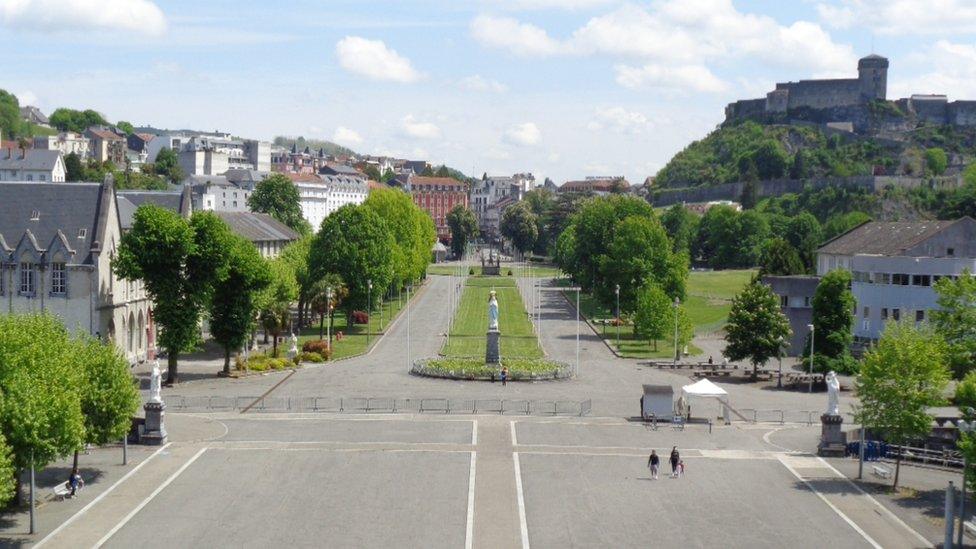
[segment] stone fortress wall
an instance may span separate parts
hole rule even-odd
[[[769,120],[780,118],[797,109],[821,111],[826,122],[843,122],[863,118],[863,113],[852,113],[851,110],[864,110],[871,102],[886,99],[887,73],[889,63],[886,58],[873,54],[858,60],[858,77],[849,79],[803,80],[796,82],[779,83],[764,98],[740,100],[726,106],[726,122],[749,118]],[[946,95],[915,95],[895,101],[905,115],[913,115],[919,121],[941,125],[976,126],[976,101],[948,101]],[[865,129],[866,125],[855,121],[854,127],[859,130]]]

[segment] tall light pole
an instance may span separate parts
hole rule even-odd
[[[332,289],[329,285],[326,292],[327,296],[326,318],[328,348],[331,354],[331,323],[332,315],[331,317],[332,305]]]
[[[813,324],[808,324],[807,326],[810,332],[810,362],[808,372],[809,370],[809,390],[808,392],[812,393],[813,379],[814,348],[815,329]]]
[[[407,366],[408,372],[411,368],[410,353],[410,285],[408,284],[406,288],[406,296],[407,300],[406,305],[406,323],[407,331],[406,352]]]
[[[680,303],[679,298],[675,297],[673,305],[674,309],[675,328],[674,335],[674,351],[673,364],[676,369],[677,366],[677,362],[679,354],[678,341],[678,310]]]
[[[967,454],[963,451],[963,473],[959,511],[959,522],[957,536],[957,547],[963,547],[963,539],[965,514],[966,486],[966,475],[969,466]],[[972,433],[976,428],[976,419],[968,422],[962,418],[957,424],[957,428],[964,433]],[[970,417],[974,417],[974,410],[967,407],[965,415]]]
[[[368,295],[367,316],[366,339],[367,350],[369,346],[370,337],[371,317],[371,296],[372,284],[371,279],[367,279]]]
[[[620,353],[620,304],[619,300],[620,292],[620,284],[615,284],[616,308],[615,320],[616,328],[616,338],[617,352]]]

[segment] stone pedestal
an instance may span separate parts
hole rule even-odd
[[[497,330],[489,330],[486,335],[487,340],[486,351],[486,356],[485,358],[486,364],[491,364],[498,365],[500,362],[500,347],[499,345],[501,333]]]
[[[162,402],[148,402],[144,405],[145,415],[145,421],[144,430],[141,439],[142,443],[148,445],[162,445],[167,443],[167,434],[164,424],[164,418],[165,404]]]
[[[843,417],[839,415],[825,414],[821,415],[822,429],[821,439],[818,448],[818,454],[822,456],[843,457],[846,452],[846,435],[842,430]]]

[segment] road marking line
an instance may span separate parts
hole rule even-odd
[[[477,420],[472,420],[472,432],[471,445],[476,447],[477,443],[478,424]]]
[[[517,494],[521,539],[522,549],[530,549],[528,534],[524,500],[522,479],[520,469],[519,453],[514,451],[513,456]]]
[[[513,448],[518,446],[516,431],[516,424],[515,426],[516,421],[510,421],[511,441]]]
[[[338,445],[361,446],[447,446],[466,447],[471,445],[463,442],[414,442],[392,441],[292,441],[270,440],[220,440],[214,442],[213,447],[219,447],[216,445],[251,444],[273,446],[296,445]],[[472,451],[469,447],[462,451]]]
[[[471,549],[473,542],[474,509],[475,497],[476,467],[476,452],[472,451],[470,457],[469,486],[467,508],[465,549]]]
[[[817,459],[839,476],[844,479],[862,494],[867,497],[887,516],[915,536],[917,540],[922,543],[924,547],[934,547],[931,542],[920,534],[872,496],[864,491],[861,487],[849,479],[821,457],[817,456]]]
[[[72,523],[110,493],[118,486],[134,474],[146,464],[169,447],[173,443],[167,443],[161,447],[118,480],[113,484],[104,492],[100,494],[89,503],[33,546],[35,549],[41,547],[50,539]]]
[[[867,541],[873,547],[877,549],[883,549],[883,547],[872,538],[851,519],[832,503],[822,494],[818,491],[805,479],[784,460],[780,459],[780,463],[795,477],[805,485],[811,492],[815,494],[835,512],[840,517]]]
[[[105,543],[131,519],[149,503],[164,489],[171,483],[193,463],[209,448],[205,447],[200,450],[159,486],[146,498],[93,546],[96,549],[100,547]]]
[[[473,420],[465,418],[447,418],[428,416],[411,417],[406,415],[395,415],[363,417],[335,416],[328,416],[323,413],[317,416],[301,415],[296,415],[291,417],[285,416],[260,416],[254,415],[241,417],[235,413],[232,417],[224,418],[228,421],[292,421],[307,420],[330,421],[400,421],[424,423],[449,422],[469,422]]]

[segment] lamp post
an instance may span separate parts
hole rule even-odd
[[[965,514],[966,490],[966,474],[968,470],[968,459],[965,453],[963,453],[963,467],[960,503],[959,508],[959,521],[956,546],[963,547],[963,539]],[[971,433],[976,430],[976,419],[967,422],[964,418],[957,423],[958,430],[963,433]],[[965,416],[973,417],[976,412],[971,408],[967,408]]]
[[[620,353],[620,306],[619,302],[620,288],[620,284],[615,284],[616,308],[615,320],[616,328],[617,352]]]
[[[809,393],[812,393],[813,379],[813,375],[814,349],[814,345],[815,329],[813,324],[808,324],[807,326],[810,332],[810,362],[808,370],[809,372]]]
[[[331,354],[331,326],[332,294],[332,289],[329,285],[326,290],[327,300],[326,312],[325,313],[327,317],[326,319],[327,335],[328,348]],[[321,331],[320,334],[321,337]]]
[[[371,296],[372,284],[371,279],[367,279],[368,294],[367,317],[366,338],[367,350],[369,346],[370,337],[371,315]]]
[[[674,332],[674,351],[673,364],[676,369],[677,363],[679,353],[678,342],[678,308],[680,304],[679,298],[675,297],[674,304],[675,331]]]
[[[408,284],[406,288],[406,296],[407,300],[406,305],[406,321],[407,333],[406,350],[407,366],[408,372],[411,368],[410,353],[410,285]]]

